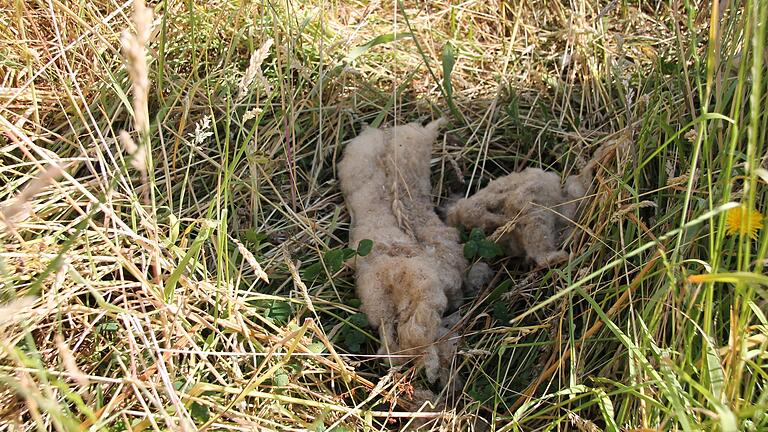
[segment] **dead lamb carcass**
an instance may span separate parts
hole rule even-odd
[[[446,347],[434,343],[447,332],[440,326],[444,313],[459,306],[462,299],[462,275],[467,263],[463,256],[457,231],[443,223],[435,213],[431,196],[430,173],[431,147],[439,132],[441,120],[436,120],[423,127],[418,122],[382,129],[367,127],[346,146],[343,159],[338,166],[338,174],[347,207],[351,215],[350,246],[354,249],[362,239],[371,239],[374,247],[369,255],[356,258],[356,281],[357,293],[362,302],[361,308],[374,328],[378,328],[381,341],[380,354],[420,356],[430,381],[447,378],[440,370],[452,356],[446,353]]]
[[[536,168],[528,168],[491,181],[488,185],[469,198],[461,199],[448,209],[447,218],[449,225],[471,228],[481,228],[504,248],[508,256],[527,258],[539,267],[548,267],[568,260],[568,255],[561,247],[564,238],[572,228],[578,213],[580,202],[590,189],[598,163],[608,155],[610,150],[624,149],[625,144],[608,143],[597,150],[592,160],[576,175],[568,176],[562,185],[559,175]]]

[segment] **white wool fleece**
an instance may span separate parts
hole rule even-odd
[[[448,332],[440,326],[445,311],[457,308],[462,299],[462,275],[467,266],[456,229],[443,223],[434,212],[430,181],[430,161],[432,144],[438,136],[441,119],[422,127],[418,122],[382,129],[367,127],[346,146],[343,159],[338,166],[338,174],[347,207],[351,215],[350,246],[354,249],[363,238],[373,240],[373,248],[370,254],[356,259],[356,290],[362,302],[361,309],[366,314],[371,325],[379,330],[381,341],[380,353],[418,356],[425,367],[429,381],[445,380],[441,372],[453,358],[452,350],[440,349],[435,342]]]

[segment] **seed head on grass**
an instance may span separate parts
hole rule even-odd
[[[131,165],[141,173],[143,178],[146,177],[146,151],[145,146],[138,146],[133,140],[128,132],[121,130],[119,134],[119,139],[126,153],[132,156]]]
[[[27,312],[34,306],[36,299],[34,296],[23,296],[0,305],[0,326],[13,322],[23,313]]]
[[[61,167],[57,165],[50,165],[41,172],[38,177],[30,181],[28,185],[11,201],[7,204],[0,206],[0,222],[4,222],[0,227],[1,234],[3,225],[13,232],[15,224],[26,219],[32,212],[30,204],[34,197],[57,178],[61,173]]]
[[[749,209],[744,205],[743,205],[729,209],[726,216],[726,233],[731,236],[738,234],[746,234],[753,239],[757,239],[758,232],[763,226],[762,221],[764,216],[758,211],[753,209]]]
[[[267,80],[262,73],[261,68],[263,62],[269,53],[269,50],[273,44],[273,39],[268,38],[261,46],[251,54],[249,65],[238,85],[238,100],[244,99],[251,85],[255,79],[258,79],[259,83],[263,86],[266,92],[270,92],[271,88]]]
[[[146,47],[151,34],[153,14],[151,9],[147,8],[143,0],[135,0],[133,19],[136,29],[135,35],[126,29],[121,36],[121,44],[126,66],[133,87],[134,128],[142,134],[149,132],[149,120],[147,104],[149,85],[146,57]]]
[[[146,56],[147,47],[152,31],[153,12],[151,8],[146,7],[144,0],[134,0],[133,9],[133,20],[135,28],[135,34],[125,29],[121,36],[121,44],[123,57],[132,86],[133,96],[133,110],[134,128],[139,136],[137,146],[127,132],[121,131],[119,137],[126,152],[132,156],[131,163],[141,174],[141,184],[149,186],[149,172],[152,171],[151,165],[151,155],[148,149],[150,143],[149,130],[148,96],[150,84]],[[151,187],[144,187],[141,200],[148,206],[153,202]],[[153,263],[155,279],[159,278],[160,271],[159,260],[160,249],[156,249]],[[157,241],[157,226],[154,222],[154,236]]]

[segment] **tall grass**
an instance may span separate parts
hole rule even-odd
[[[434,2],[156,2],[150,27],[137,2],[7,2],[0,6],[0,396],[0,430],[385,430],[421,426],[423,430],[635,430],[768,431],[768,280],[764,274],[768,237],[765,231],[767,160],[766,2],[617,1]],[[566,242],[572,259],[556,269],[536,271],[509,258],[491,262],[497,276],[477,297],[466,299],[459,331],[463,336],[455,367],[466,384],[454,394],[429,387],[413,367],[391,369],[374,354],[377,340],[358,309],[351,269],[344,267],[348,220],[334,172],[344,144],[363,124],[384,125],[447,115],[453,125],[434,149],[433,182],[437,203],[454,194],[471,194],[495,177],[533,165],[566,174],[581,167],[600,144],[614,140],[629,147],[602,166],[575,235]]]

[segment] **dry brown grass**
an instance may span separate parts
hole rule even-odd
[[[238,2],[158,2],[151,30],[142,25],[123,56],[120,34],[135,34],[132,0],[0,2],[0,420],[3,430],[383,430],[418,422],[437,430],[536,430],[569,421],[569,427],[684,428],[694,420],[716,425],[730,413],[759,426],[765,409],[763,360],[738,363],[740,351],[727,336],[732,329],[754,338],[739,349],[766,349],[756,312],[766,303],[757,290],[733,304],[740,316],[727,314],[732,301],[706,286],[685,285],[677,275],[717,256],[729,256],[717,269],[745,271],[729,251],[749,248],[719,233],[717,205],[744,195],[759,204],[765,192],[756,183],[748,191],[718,173],[745,165],[711,160],[695,176],[693,144],[667,140],[700,114],[701,89],[709,82],[694,59],[704,60],[708,12],[694,16],[681,2],[501,2]],[[364,123],[385,125],[453,113],[451,129],[433,151],[435,195],[441,201],[452,193],[471,194],[490,179],[531,165],[567,174],[578,170],[601,143],[616,139],[633,141],[637,157],[625,166],[609,166],[598,179],[596,199],[569,245],[572,262],[555,272],[531,272],[505,259],[493,263],[497,274],[490,287],[464,306],[463,338],[456,370],[469,384],[456,395],[443,395],[436,410],[423,403],[424,379],[408,367],[390,370],[374,354],[375,337],[359,318],[350,271],[333,263],[347,241],[348,221],[334,174],[344,142]],[[740,79],[725,69],[711,111],[732,115],[740,131],[763,122],[743,120],[730,97],[748,93],[746,65],[754,56],[735,57],[745,24],[735,4],[724,11],[723,58],[745,65]],[[710,397],[684,377],[704,377],[709,342],[732,353],[724,357],[724,397]],[[700,144],[724,152],[727,142],[753,156],[764,150],[724,123],[710,122]],[[413,36],[371,47],[349,61],[355,48],[392,32]],[[443,74],[448,41],[456,52],[447,90]],[[690,208],[693,222],[680,232],[680,213]],[[141,70],[141,46],[147,41],[146,76]],[[765,255],[766,234],[754,246]]]

